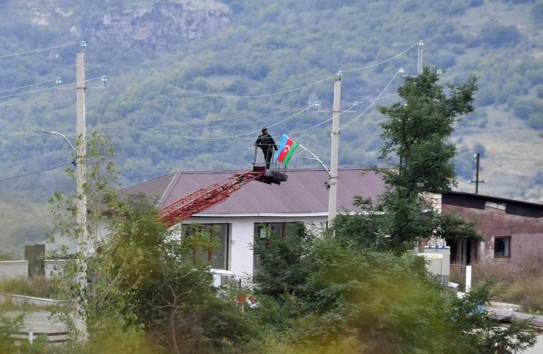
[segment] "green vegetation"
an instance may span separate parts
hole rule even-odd
[[[55,293],[53,283],[44,277],[35,277],[31,279],[23,278],[17,278],[4,280],[0,282],[0,292],[3,293],[21,295],[25,295],[44,298],[55,298]]]
[[[494,300],[519,305],[527,312],[539,314],[543,314],[543,299],[541,296],[543,289],[543,275],[540,261],[531,260],[531,261],[522,263],[520,267],[513,269],[507,266],[491,265],[480,263],[473,266],[473,283],[477,286],[485,282],[492,282],[496,290]]]
[[[540,34],[540,6],[525,2],[459,1],[301,2],[282,0],[267,3],[239,0],[231,1],[230,25],[225,31],[199,41],[173,43],[170,52],[130,50],[105,36],[88,43],[87,77],[111,76],[106,86],[97,81],[88,81],[88,130],[111,136],[110,142],[89,143],[89,182],[85,190],[91,210],[90,234],[94,236],[101,222],[110,221],[110,238],[94,245],[99,251],[95,257],[74,256],[86,262],[92,287],[81,288],[65,280],[57,290],[67,297],[85,298],[83,308],[90,336],[87,343],[74,342],[54,350],[70,352],[280,353],[337,352],[432,353],[484,353],[493,351],[499,341],[513,351],[533,344],[534,334],[522,323],[506,330],[477,310],[491,299],[491,291],[484,285],[460,301],[429,279],[421,260],[404,254],[422,237],[435,233],[446,238],[473,236],[472,226],[456,218],[420,213],[422,191],[445,192],[455,181],[454,163],[468,165],[474,148],[484,148],[489,161],[499,155],[503,167],[484,170],[505,180],[508,159],[489,132],[511,137],[540,135],[537,109],[541,91],[543,67],[538,65]],[[331,233],[312,237],[300,228],[295,239],[275,240],[261,251],[263,271],[256,276],[259,307],[252,309],[237,304],[235,289],[221,293],[209,286],[211,279],[206,264],[195,263],[185,255],[196,248],[209,246],[202,238],[175,240],[156,219],[157,211],[144,200],[123,200],[114,194],[119,176],[123,184],[138,182],[180,169],[244,169],[251,165],[253,140],[262,126],[273,127],[273,135],[288,132],[320,156],[328,156],[329,129],[323,126],[331,111],[331,75],[343,70],[342,108],[359,106],[358,112],[342,114],[342,122],[353,122],[342,134],[341,165],[371,166],[383,161],[396,169],[386,175],[390,189],[378,203],[356,202],[369,213],[337,217]],[[74,221],[75,182],[61,173],[61,168],[71,170],[72,152],[63,140],[39,133],[39,128],[62,130],[75,142],[73,131],[75,106],[72,95],[59,88],[2,98],[0,124],[5,127],[0,143],[3,171],[11,171],[0,184],[1,245],[41,239],[49,229],[42,202],[54,191],[55,234],[76,239],[81,231]],[[0,49],[7,53],[29,51],[61,42],[78,42],[70,28],[97,28],[109,14],[124,14],[122,5],[96,3],[81,10],[83,1],[49,10],[41,0],[25,6],[10,0],[0,5],[8,15],[1,25]],[[4,56],[0,83],[7,87],[20,87],[62,76],[67,83],[74,78],[75,48],[63,48],[43,56]],[[417,41],[425,41],[425,61],[434,64],[419,77],[408,77],[397,92],[404,101],[381,109],[387,119],[374,112],[359,116],[403,66],[409,76],[415,74]],[[112,168],[111,145],[115,145],[120,175]],[[460,124],[458,118],[472,112],[475,105],[481,110]],[[537,188],[527,183],[517,190],[519,195]],[[479,90],[477,95],[471,72],[479,72]],[[66,280],[81,271],[75,267],[66,269]],[[515,155],[515,170],[528,170]],[[439,85],[440,79],[465,84]],[[503,139],[511,149],[516,139]],[[466,155],[454,160],[456,149]],[[384,91],[382,106],[391,95]],[[448,70],[438,77],[437,67]],[[300,160],[298,167],[313,166]],[[42,26],[40,16],[52,25]],[[382,126],[382,140],[375,137]]]
[[[539,30],[542,4],[530,2],[480,1],[381,1],[303,2],[288,0],[260,3],[245,0],[223,1],[229,8],[228,26],[224,31],[187,42],[183,36],[171,39],[168,48],[159,48],[153,41],[134,41],[133,32],[92,37],[92,29],[109,30],[103,19],[127,16],[125,10],[151,5],[154,1],[110,2],[99,1],[89,4],[78,0],[51,5],[46,1],[36,0],[27,4],[12,0],[0,4],[6,20],[0,25],[1,90],[9,90],[0,95],[1,153],[4,174],[0,178],[0,242],[4,247],[18,248],[25,243],[43,241],[50,230],[51,220],[46,211],[46,200],[54,191],[69,192],[76,188],[61,170],[71,168],[72,152],[62,138],[40,133],[40,129],[61,131],[75,144],[75,107],[73,86],[77,43],[83,39],[89,41],[86,51],[88,131],[110,136],[116,149],[116,164],[120,167],[122,185],[139,182],[178,170],[242,170],[249,167],[253,156],[252,142],[263,126],[269,126],[273,135],[288,133],[326,161],[329,155],[329,126],[323,123],[330,118],[332,81],[324,78],[343,70],[342,109],[358,104],[357,112],[341,115],[344,125],[362,113],[402,66],[408,76],[416,73],[417,41],[424,40],[424,62],[446,70],[443,79],[463,82],[471,72],[478,72],[480,89],[473,99],[478,111],[463,122],[451,138],[460,153],[454,164],[461,181],[473,178],[473,153],[481,147],[486,148],[483,178],[492,182],[482,190],[505,196],[541,200],[541,195],[532,160],[517,153],[541,134],[541,118],[536,109],[543,87],[543,68],[539,65],[540,49],[532,44],[543,41]],[[372,166],[383,162],[377,158],[383,142],[376,133],[383,118],[372,108],[341,132],[340,166]],[[377,103],[386,105],[398,98],[390,94],[400,83],[396,79]],[[526,182],[518,186],[518,177],[509,177],[509,170],[526,171]],[[296,159],[291,167],[319,167],[309,160]],[[52,47],[65,43],[74,45],[20,55],[11,54]],[[318,101],[321,109],[293,115]],[[54,88],[57,75],[66,86]],[[501,141],[519,144],[506,150]],[[103,75],[110,77],[105,85],[98,79]],[[44,82],[37,87],[13,89]],[[48,172],[31,173],[65,165]]]
[[[408,114],[413,124],[389,124],[396,121],[398,110],[387,110],[386,141],[391,142],[382,151],[387,158],[397,155],[398,168],[386,175],[390,190],[375,206],[359,199],[358,204],[384,213],[362,213],[354,218],[343,214],[334,221],[333,228],[313,236],[301,225],[295,225],[285,239],[272,234],[267,241],[254,247],[262,262],[253,288],[228,287],[220,289],[212,287],[208,264],[190,255],[213,246],[213,237],[194,226],[195,231],[181,238],[158,221],[156,208],[144,198],[122,198],[114,195],[109,183],[116,180],[114,169],[100,167],[109,165],[107,155],[95,160],[90,171],[105,171],[91,176],[103,182],[92,189],[88,199],[101,196],[107,207],[98,219],[109,224],[110,235],[98,245],[99,252],[89,258],[80,258],[88,264],[88,275],[92,282],[92,288],[68,288],[73,296],[81,297],[89,335],[88,342],[72,342],[57,348],[58,352],[107,353],[118,351],[145,353],[307,353],[311,352],[404,353],[494,353],[497,343],[514,352],[534,344],[536,334],[523,322],[504,328],[480,309],[492,298],[488,285],[481,286],[462,299],[444,289],[429,276],[422,258],[409,254],[417,239],[430,230],[440,230],[437,236],[452,237],[470,230],[471,226],[456,219],[441,219],[435,215],[416,217],[415,210],[421,208],[420,187],[443,189],[451,177],[448,173],[424,174],[408,173],[419,162],[433,157],[436,171],[449,171],[451,156],[448,149],[431,150],[419,147],[431,142],[436,145],[450,133],[448,127],[461,111],[457,107],[469,107],[475,87],[471,79],[466,85],[442,86],[437,84],[435,70],[427,67],[420,77],[407,80],[399,92],[410,92],[411,87],[422,88],[410,97],[406,110],[434,111],[433,115]],[[391,149],[396,135],[417,142],[408,148]],[[257,298],[257,307],[252,307],[238,301],[241,294],[250,292]],[[77,236],[77,226],[59,220],[58,225],[65,228],[63,234]],[[411,126],[424,127],[426,123],[433,126],[434,134],[426,135]],[[108,147],[106,141],[92,146]],[[403,202],[404,208],[396,209]]]

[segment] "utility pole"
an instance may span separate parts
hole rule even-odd
[[[339,139],[340,129],[340,107],[341,85],[341,72],[338,72],[335,78],[334,83],[333,109],[332,122],[332,126],[331,159],[330,170],[329,193],[328,216],[328,224],[330,227],[336,215],[337,205],[337,192],[338,170]]]
[[[81,41],[81,48],[76,57],[76,86],[77,108],[77,125],[76,130],[77,134],[76,157],[76,170],[77,188],[76,192],[77,206],[77,214],[79,258],[78,271],[77,277],[80,295],[79,306],[83,306],[84,295],[87,285],[87,269],[86,258],[88,255],[88,248],[87,213],[86,188],[86,139],[85,84],[84,50],[86,43]],[[86,333],[85,318],[80,307],[77,316],[77,320],[81,321],[80,325],[82,330],[82,336],[86,339]]]
[[[423,48],[424,44],[422,40],[418,42],[418,48],[417,67],[417,73],[418,75],[422,74],[423,70]]]
[[[476,159],[476,171],[475,188],[475,194],[478,194],[479,177],[480,161],[480,153],[476,153],[475,157]]]
[[[473,155],[476,160],[476,167],[475,180],[470,180],[469,182],[470,184],[473,183],[475,184],[475,194],[478,194],[478,188],[479,184],[483,183],[483,184],[488,182],[485,180],[481,181],[479,180],[480,162],[480,153],[477,153]]]

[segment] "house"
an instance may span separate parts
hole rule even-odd
[[[451,264],[467,265],[479,262],[491,262],[496,265],[506,265],[510,267],[519,267],[525,261],[532,259],[539,259],[543,253],[543,205],[521,201],[462,192],[450,192],[442,195],[433,195],[435,206],[444,213],[451,212],[459,214],[467,221],[473,220],[477,222],[476,230],[483,238],[482,242],[474,239],[452,240],[447,240],[447,244],[451,247]]]
[[[221,246],[217,249],[206,254],[214,269],[227,270],[237,274],[252,274],[258,267],[259,261],[253,253],[252,245],[265,239],[270,231],[284,236],[288,231],[288,224],[300,222],[312,227],[325,228],[328,219],[329,175],[325,169],[293,169],[285,171],[289,179],[279,185],[251,181],[222,201],[182,221],[181,231],[190,229],[191,224],[197,223],[204,227],[212,227],[213,233],[219,238]],[[225,180],[236,172],[177,172],[123,189],[122,194],[133,195],[143,194],[156,199],[159,208],[164,207],[197,190]],[[337,207],[338,212],[354,212],[353,197],[360,196],[375,200],[385,191],[385,185],[381,175],[372,170],[357,168],[347,168],[338,170]]]

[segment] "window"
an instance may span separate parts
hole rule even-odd
[[[201,249],[197,249],[197,247],[193,247],[192,253],[192,257],[201,261],[208,261],[212,268],[226,270],[228,269],[228,256],[229,224],[191,224],[191,225],[182,225],[182,237],[185,238],[198,233],[206,233],[209,235],[210,239],[215,238],[216,243],[218,244],[216,248]]]
[[[496,237],[494,243],[494,257],[497,258],[506,258],[510,257],[511,237]]]
[[[303,223],[297,222],[285,223],[287,222],[281,222],[277,223],[256,223],[254,226],[254,245],[263,245],[267,246],[268,239],[273,235],[283,238],[296,235],[301,226],[303,229]],[[259,256],[255,251],[253,258],[253,271],[256,273],[260,268],[261,264],[261,260]]]

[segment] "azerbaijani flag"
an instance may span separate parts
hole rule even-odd
[[[295,141],[287,136],[288,135],[283,134],[281,140],[279,147],[275,154],[275,159],[286,166],[290,160],[294,152],[297,148],[299,144]]]

